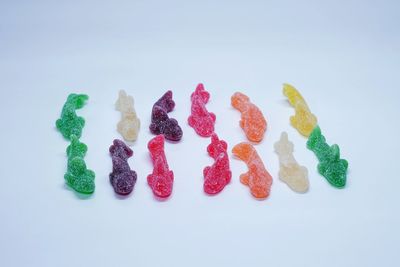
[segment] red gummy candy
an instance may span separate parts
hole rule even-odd
[[[231,180],[232,174],[230,170],[229,159],[227,152],[227,143],[224,141],[219,139],[217,135],[213,134],[211,138],[211,144],[206,148],[209,154],[215,161],[213,165],[205,168],[203,172],[204,178],[204,190],[207,194],[214,195],[220,193]]]
[[[209,101],[210,95],[204,88],[203,84],[200,83],[192,94],[191,97],[192,104],[191,109],[191,114],[188,119],[189,125],[195,130],[197,134],[203,137],[210,137],[214,132],[214,126],[216,119],[215,114],[207,111],[205,104]]]
[[[166,198],[170,196],[172,192],[174,177],[173,172],[169,168],[166,157],[164,151],[164,146],[165,140],[164,135],[159,135],[149,141],[148,146],[153,163],[154,167],[152,174],[148,175],[147,179],[148,183],[152,190],[155,196],[161,198]]]

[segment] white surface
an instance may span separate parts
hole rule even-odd
[[[126,1],[101,4],[96,1],[75,4],[70,1],[0,1],[0,111],[2,150],[0,158],[0,266],[329,266],[399,266],[399,193],[400,181],[398,173],[399,91],[397,79],[400,71],[399,3],[395,1],[199,1]],[[213,162],[206,152],[209,140],[198,137],[186,123],[190,107],[189,97],[198,82],[203,82],[212,96],[207,108],[217,114],[216,132],[232,146],[245,138],[238,125],[240,114],[230,107],[230,96],[237,90],[243,91],[263,110],[270,124],[266,139],[257,149],[274,178],[271,198],[266,201],[256,201],[250,196],[248,188],[240,184],[238,176],[247,169],[242,162],[232,159],[233,182],[217,197],[206,197],[202,191],[202,169]],[[293,110],[284,100],[280,87],[286,81],[300,89],[319,121],[329,143],[338,143],[350,165],[347,189],[335,190],[316,171],[316,157],[304,147],[306,141],[288,123]],[[174,90],[177,106],[171,116],[177,118],[184,130],[184,139],[180,144],[166,146],[167,157],[176,179],[172,198],[165,203],[154,200],[145,179],[152,169],[146,146],[151,136],[148,130],[151,106],[167,88]],[[90,199],[82,200],[64,186],[63,176],[66,168],[65,150],[68,144],[53,127],[69,92],[82,92],[90,95],[89,104],[77,113],[87,119],[82,139],[88,146],[87,165],[96,172],[96,192]],[[130,163],[139,175],[133,195],[125,200],[116,197],[107,179],[112,165],[107,149],[114,138],[120,138],[115,129],[120,115],[113,107],[119,89],[124,89],[135,98],[137,111],[143,126]],[[309,168],[311,191],[304,195],[295,194],[277,178],[278,159],[272,148],[284,129],[295,144],[295,156],[299,163]]]

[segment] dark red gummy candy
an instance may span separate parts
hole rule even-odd
[[[205,104],[209,101],[210,95],[204,88],[203,84],[199,84],[194,92],[191,96],[191,103],[192,101],[191,110],[191,114],[188,119],[188,122],[191,127],[193,127],[197,134],[203,137],[210,137],[214,132],[214,126],[216,119],[215,114],[207,111]]]
[[[131,170],[127,160],[133,156],[133,152],[122,140],[115,139],[109,149],[112,159],[113,166],[113,170],[109,176],[112,187],[113,186],[115,193],[122,195],[127,195],[131,193],[135,185],[137,179],[137,175],[135,171]]]
[[[173,141],[177,141],[181,140],[183,133],[181,128],[176,120],[172,118],[169,118],[168,113],[172,111],[175,107],[175,103],[172,98],[172,91],[168,91],[153,105],[150,129],[151,133],[158,135],[163,134],[166,139]]]
[[[223,190],[228,183],[230,183],[232,174],[230,170],[229,159],[227,152],[227,144],[224,140],[219,140],[218,136],[214,133],[211,138],[211,144],[207,148],[208,153],[215,161],[213,165],[205,168],[203,172],[204,178],[204,191],[208,194],[213,195],[217,194]]]
[[[159,135],[154,138],[148,143],[148,147],[153,162],[154,168],[152,174],[148,175],[147,179],[148,183],[152,190],[155,196],[161,198],[166,198],[170,196],[172,192],[174,177],[173,172],[169,168],[165,154],[164,149],[164,144],[165,140],[163,135]]]

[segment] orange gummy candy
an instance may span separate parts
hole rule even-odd
[[[267,123],[262,113],[258,107],[252,103],[250,101],[249,97],[237,91],[231,98],[231,103],[233,107],[241,112],[240,126],[244,131],[249,141],[258,143],[262,141],[267,128]]]
[[[266,169],[262,161],[254,147],[249,143],[240,143],[233,148],[232,153],[247,164],[249,171],[245,173],[240,176],[240,181],[245,185],[249,186],[251,192],[254,197],[259,199],[263,199],[267,198],[270,194],[270,190],[272,185],[272,177]]]

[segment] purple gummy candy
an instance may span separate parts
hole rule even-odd
[[[149,128],[152,133],[156,135],[163,134],[166,139],[173,141],[177,141],[181,140],[183,133],[181,128],[176,120],[172,118],[169,118],[168,113],[172,111],[175,107],[175,103],[172,98],[172,91],[167,91],[153,106],[152,112],[152,116],[151,118],[152,122]]]
[[[113,167],[113,171],[109,174],[111,184],[113,187],[116,194],[123,195],[127,195],[132,192],[135,185],[137,179],[137,175],[135,171],[131,170],[127,160],[133,156],[133,152],[122,140],[115,139],[109,149],[112,159]]]

